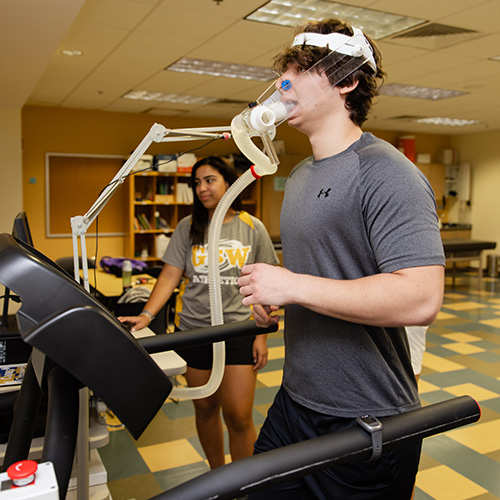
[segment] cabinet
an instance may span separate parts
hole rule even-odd
[[[126,243],[126,256],[147,261],[153,265],[159,262],[163,254],[161,242],[162,235],[170,236],[180,220],[192,212],[192,201],[189,197],[192,192],[190,185],[191,173],[166,173],[153,171],[138,173],[129,177],[127,181],[129,194],[129,218],[128,233]],[[241,196],[244,210],[260,218],[261,196],[261,185],[259,179],[245,189]]]
[[[434,191],[436,200],[442,200],[443,196],[445,196],[445,165],[439,163],[421,164],[417,163],[417,167],[422,171],[429,181]]]

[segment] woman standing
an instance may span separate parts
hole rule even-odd
[[[194,195],[193,214],[181,220],[174,233],[163,258],[165,264],[151,295],[141,314],[135,317],[120,317],[121,321],[132,324],[132,331],[147,327],[154,316],[169,299],[184,276],[176,302],[175,323],[176,331],[211,326],[209,302],[207,245],[208,226],[218,203],[228,188],[237,178],[237,171],[220,158],[212,156],[199,161],[193,166],[191,178]],[[253,338],[247,337],[226,341],[226,365],[222,383],[214,395],[194,401],[197,432],[211,469],[224,465],[225,459],[221,410],[228,430],[232,461],[252,455],[256,434],[252,416],[257,371],[267,364],[267,344],[265,334]],[[242,305],[237,283],[243,265],[262,261],[274,265],[279,263],[270,238],[262,222],[241,209],[241,201],[237,197],[225,216],[219,244],[219,270],[221,278],[224,323],[247,320],[252,316],[252,309]],[[212,345],[208,345],[176,350],[187,362],[186,380],[190,387],[202,386],[208,381],[212,366]]]

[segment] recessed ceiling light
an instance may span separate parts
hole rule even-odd
[[[473,125],[481,123],[480,121],[474,120],[469,120],[452,118],[434,117],[429,117],[425,118],[421,118],[414,121],[417,123],[427,124],[449,126],[456,127],[460,127]]]
[[[79,50],[76,50],[64,49],[62,51],[61,49],[61,54],[72,57],[79,56],[83,55],[83,51]]]
[[[432,100],[438,100],[467,94],[467,92],[444,89],[424,87],[400,84],[394,83],[396,84],[391,84],[383,85],[380,91],[381,94],[385,95]]]
[[[248,80],[269,81],[276,77],[271,68],[265,67],[215,61],[197,59],[183,58],[175,63],[165,68],[165,70],[198,74],[202,75],[219,76],[230,78],[236,78]]]
[[[271,0],[244,19],[267,23],[294,27],[308,20],[318,20],[327,18],[336,17],[349,20],[352,25],[361,29],[372,38],[376,40],[389,36],[426,22],[425,20],[397,15],[385,12],[327,1],[319,0]]]
[[[122,98],[134,100],[138,100],[162,102],[203,105],[212,103],[218,100],[218,98],[201,96],[195,96],[172,94],[165,94],[161,92],[152,92],[141,90],[132,90],[123,95]]]

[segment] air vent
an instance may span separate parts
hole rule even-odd
[[[399,115],[401,116],[397,116],[389,118],[389,120],[409,121],[415,121],[423,117],[419,116],[413,115]]]
[[[439,36],[456,35],[464,34],[469,33],[478,33],[474,30],[465,29],[452,26],[444,25],[436,23],[427,23],[394,36],[391,38],[419,38]]]
[[[248,105],[248,101],[232,99],[221,99],[217,101],[216,104],[231,105],[237,105],[244,106]]]

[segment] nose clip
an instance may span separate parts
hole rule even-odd
[[[292,84],[290,80],[283,80],[281,83],[281,88],[283,91],[287,91],[291,89],[292,85]]]

